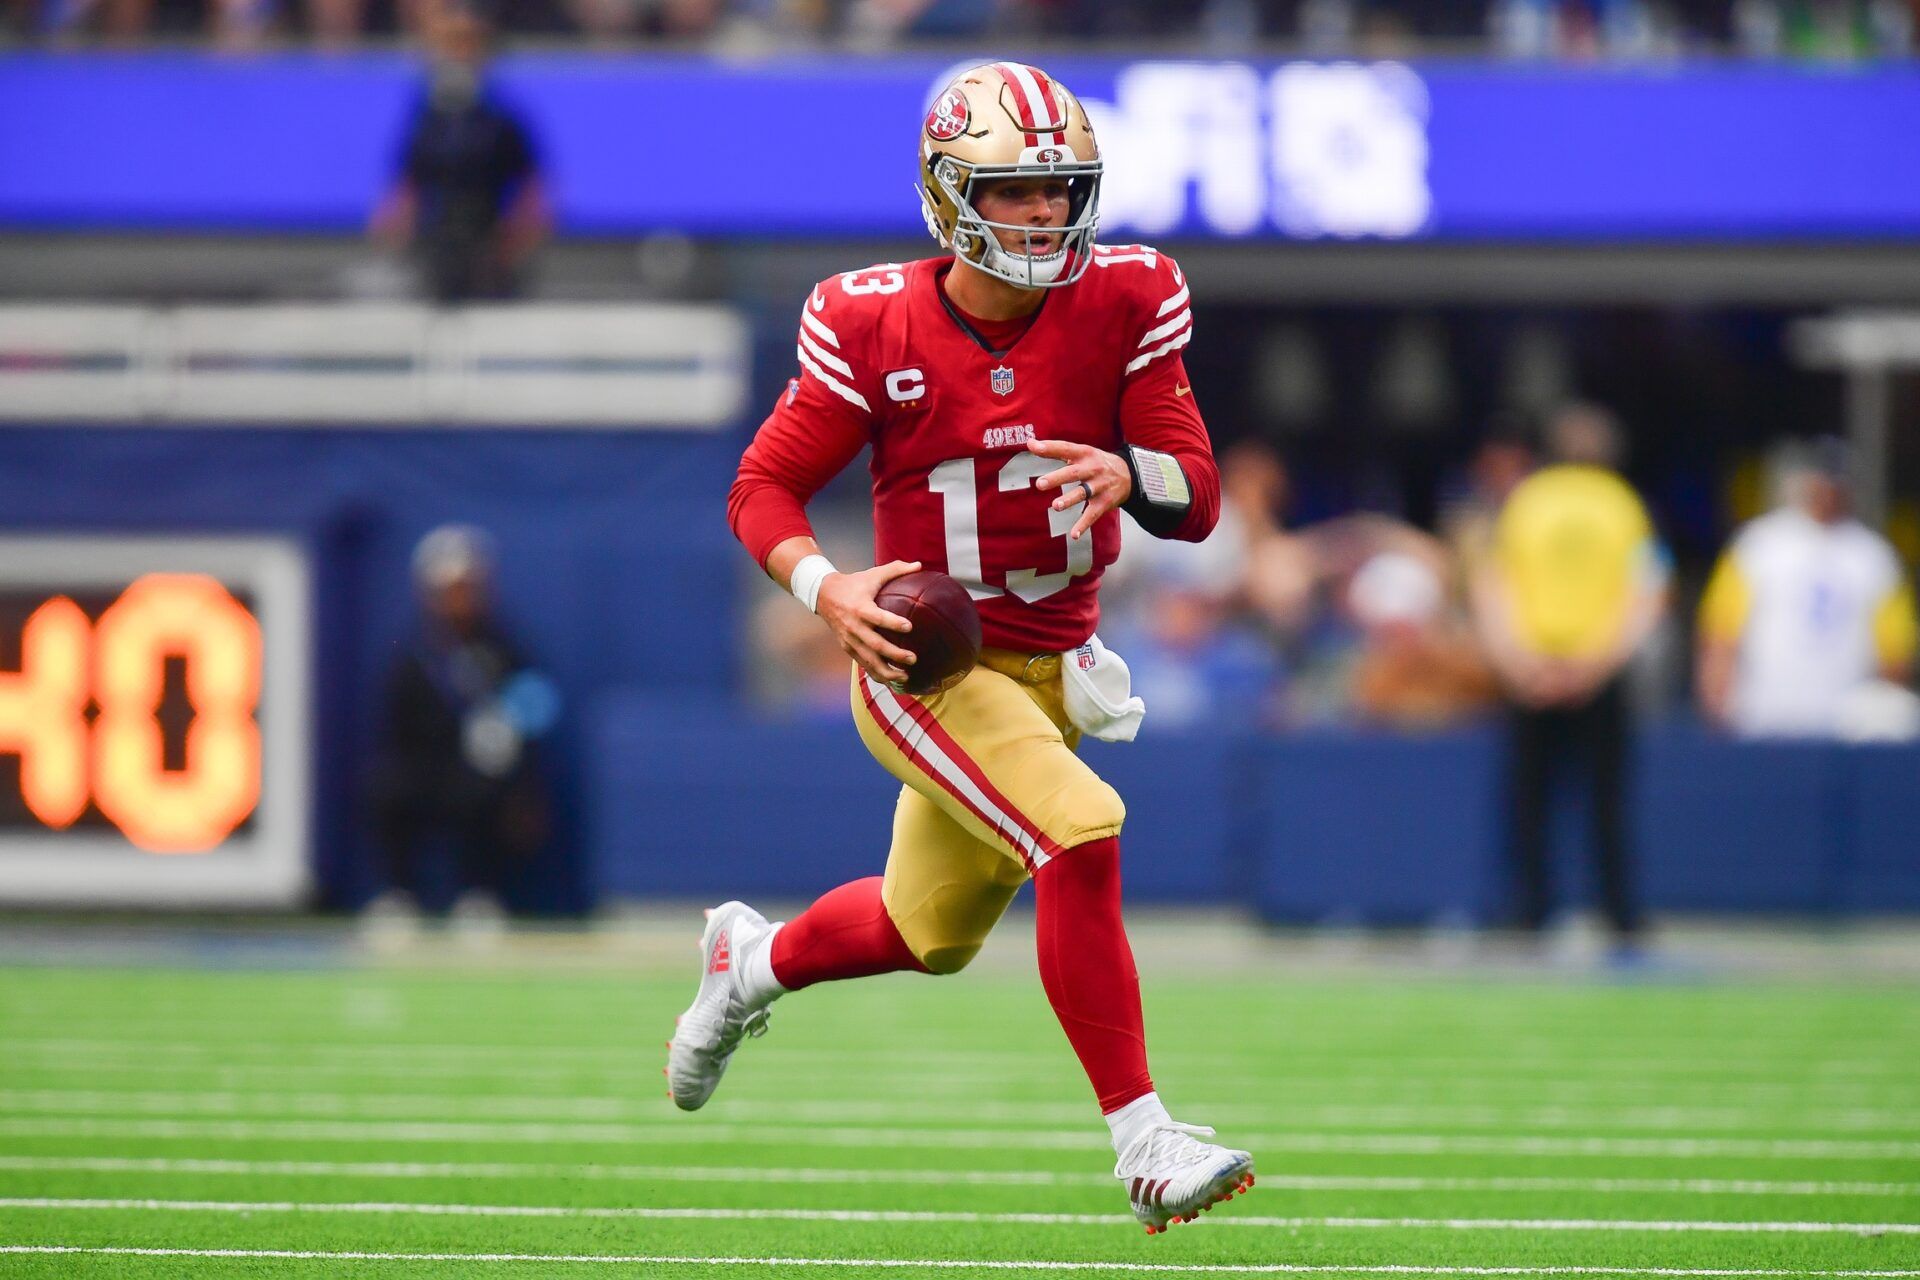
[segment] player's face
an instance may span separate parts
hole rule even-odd
[[[969,201],[984,220],[1022,227],[1065,227],[1070,211],[1070,189],[1066,179],[1053,177],[1013,177],[982,180],[969,193]],[[1062,247],[1063,237],[1057,233],[1026,234],[996,229],[1002,247],[1011,253],[1040,255],[1052,253]]]
[[[428,610],[443,623],[459,634],[469,634],[476,628],[487,613],[487,587],[483,578],[467,575],[446,582],[428,594],[426,602]]]
[[[1806,508],[1814,518],[1824,523],[1835,521],[1845,515],[1848,507],[1847,492],[1843,484],[1833,477],[1819,473],[1811,474],[1806,483]]]

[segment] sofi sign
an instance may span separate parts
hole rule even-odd
[[[1434,208],[1428,178],[1430,96],[1421,77],[1406,66],[1293,63],[1265,72],[1243,64],[1154,63],[1128,65],[1115,78],[1112,100],[1083,99],[1108,161],[1102,192],[1103,226],[1156,237],[1177,230],[1194,215],[1217,235],[1244,236],[1277,231],[1293,237],[1407,237],[1426,229]]]
[[[1104,220],[1108,237],[1163,239],[1210,237],[1718,241],[1920,237],[1920,64],[1823,71],[1770,65],[1678,64],[1655,69],[1542,65],[1184,61],[1064,57],[1046,65],[1086,101],[1109,159]],[[492,86],[529,120],[565,233],[619,237],[661,230],[744,238],[919,236],[922,221],[910,187],[916,127],[954,67],[939,59],[782,57],[758,61],[571,53],[520,53],[499,60]],[[169,53],[105,57],[0,54],[0,226],[188,227],[358,232],[388,184],[420,85],[418,65],[399,54],[235,57]],[[715,138],[747,139],[748,153],[714,145]]]

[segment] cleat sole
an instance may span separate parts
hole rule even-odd
[[[1254,1176],[1250,1171],[1236,1176],[1230,1181],[1218,1184],[1205,1201],[1183,1215],[1173,1215],[1165,1222],[1157,1225],[1150,1223],[1144,1224],[1148,1235],[1164,1234],[1174,1225],[1186,1225],[1198,1222],[1200,1213],[1209,1212],[1214,1205],[1222,1203],[1249,1192],[1254,1184]]]

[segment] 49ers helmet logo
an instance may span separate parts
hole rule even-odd
[[[938,99],[930,110],[926,119],[925,128],[927,135],[936,141],[951,141],[965,134],[970,118],[970,111],[966,97],[957,89],[949,89]]]

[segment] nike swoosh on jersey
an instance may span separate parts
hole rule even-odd
[[[1175,391],[1176,397],[1182,397],[1190,394],[1191,389],[1190,385],[1177,385]]]

